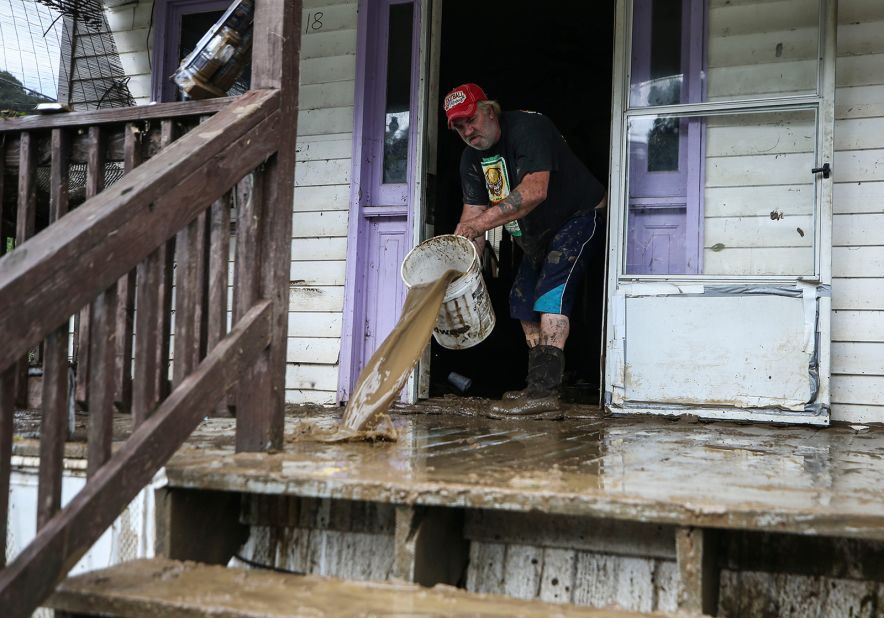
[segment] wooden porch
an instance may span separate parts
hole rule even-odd
[[[843,426],[821,429],[605,417],[593,408],[572,406],[562,422],[505,422],[482,417],[485,400],[445,399],[399,408],[393,419],[402,436],[397,443],[317,443],[313,434],[336,421],[339,411],[312,407],[291,408],[287,416],[284,446],[274,453],[236,453],[233,419],[206,419],[165,467],[168,485],[159,494],[157,551],[165,558],[275,570],[266,577],[295,577],[292,573],[330,576],[345,582],[404,582],[456,585],[471,593],[529,601],[637,611],[735,616],[876,615],[884,602],[880,556],[884,549],[884,500],[880,492],[884,428]],[[100,595],[88,577],[71,580],[51,605],[72,611]],[[126,583],[133,577],[126,568],[104,571],[105,581]],[[816,599],[811,610],[801,596]]]

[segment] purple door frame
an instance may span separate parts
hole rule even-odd
[[[176,87],[169,78],[178,66],[179,61],[177,57],[180,40],[182,17],[189,14],[226,10],[234,0],[155,0],[153,10],[155,24],[151,84],[152,100],[156,102],[170,102],[175,100]]]
[[[351,185],[340,362],[337,397],[339,403],[348,400],[358,374],[369,353],[365,341],[367,316],[382,314],[399,316],[404,298],[404,286],[398,286],[393,294],[376,296],[370,287],[368,273],[372,243],[369,237],[372,231],[384,227],[376,224],[385,217],[388,222],[401,221],[405,249],[414,246],[413,230],[416,145],[416,128],[423,119],[416,118],[419,71],[419,47],[421,27],[420,0],[358,0],[356,70]],[[390,5],[408,3],[413,4],[411,83],[406,184],[382,185],[382,175],[388,14]],[[369,325],[372,341],[380,341],[386,333],[378,332],[374,325]]]

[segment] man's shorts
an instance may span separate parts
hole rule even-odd
[[[539,322],[541,313],[563,314],[570,316],[582,287],[586,266],[590,260],[601,258],[603,254],[605,231],[604,211],[594,209],[584,213],[576,215],[564,224],[550,241],[546,254],[533,259],[527,255],[523,256],[510,293],[510,316],[516,319],[532,322]]]

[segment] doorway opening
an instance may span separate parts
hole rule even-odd
[[[607,185],[610,147],[612,74],[615,1],[611,0],[589,3],[556,2],[540,4],[527,0],[513,0],[505,5],[448,0],[443,3],[439,86],[440,97],[458,84],[476,82],[506,110],[524,109],[540,112],[551,118],[577,156],[602,183]],[[509,317],[508,294],[522,253],[504,232],[493,256],[485,255],[485,277],[498,323],[490,338],[470,350],[450,351],[432,342],[430,373],[430,397],[460,392],[447,380],[451,371],[466,376],[473,382],[465,394],[497,399],[504,391],[523,387],[527,366],[527,348],[519,322]],[[566,349],[566,370],[563,393],[565,400],[598,402],[602,340],[604,264],[601,259],[589,265],[581,299],[571,319],[571,332]],[[436,235],[454,232],[463,204],[458,168],[461,153],[466,146],[454,132],[448,130],[444,113],[438,112],[437,175],[429,184],[427,218]]]

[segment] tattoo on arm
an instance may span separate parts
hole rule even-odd
[[[514,189],[507,198],[506,198],[498,204],[498,208],[504,213],[508,215],[517,212],[522,206],[523,202],[523,198],[518,189]]]

